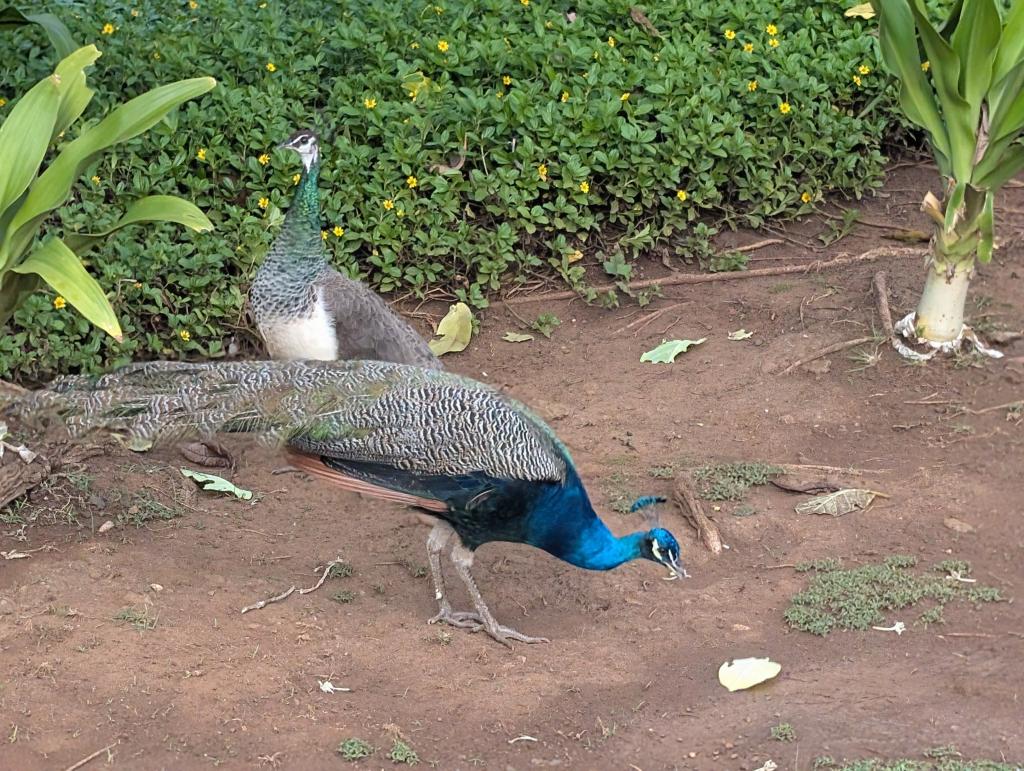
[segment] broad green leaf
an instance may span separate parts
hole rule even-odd
[[[35,178],[47,150],[52,130],[57,118],[60,100],[58,79],[52,75],[39,82],[18,100],[0,127],[0,212],[4,211],[25,192]],[[4,262],[0,255],[0,265]]]
[[[750,688],[775,677],[781,672],[781,665],[766,658],[744,658],[726,662],[721,665],[718,674],[719,682],[731,692]]]
[[[513,332],[509,330],[502,338],[502,340],[513,343],[518,343],[530,341],[535,339],[533,335]]]
[[[640,358],[640,362],[661,363],[673,363],[675,359],[679,354],[684,353],[691,347],[705,342],[706,338],[702,338],[698,340],[681,340],[677,339],[663,342],[658,346],[653,349],[642,354]]]
[[[180,472],[187,478],[189,478],[200,484],[204,490],[229,493],[242,500],[251,500],[254,494],[249,490],[237,487],[229,481],[219,476],[207,473],[199,472],[184,468],[179,468]]]
[[[54,71],[60,78],[59,90],[60,98],[60,107],[51,138],[51,143],[76,120],[80,117],[91,100],[94,92],[86,86],[85,68],[94,64],[101,54],[95,46],[91,45],[79,49],[62,60]]]
[[[32,237],[36,227],[48,213],[61,205],[86,166],[100,152],[113,145],[134,137],[151,128],[169,110],[181,103],[209,91],[217,82],[211,78],[194,78],[155,88],[115,108],[100,123],[85,131],[76,139],[69,143],[33,185],[28,197],[11,223],[6,245],[15,253],[23,249]]]
[[[978,218],[978,222],[980,238],[978,248],[978,259],[983,264],[990,262],[992,257],[994,240],[994,193],[990,191],[986,195],[983,209]]]
[[[975,147],[975,136],[976,120],[972,123],[972,109],[958,91],[961,63],[955,51],[938,33],[913,0],[910,4],[920,38],[931,63],[930,71],[945,121],[949,146],[949,158],[953,176],[959,181],[969,180]]]
[[[114,225],[102,232],[66,235],[64,239],[67,246],[79,255],[116,231],[129,225],[147,222],[173,222],[200,232],[212,230],[212,224],[204,214],[194,204],[174,196],[150,196],[134,202]]]
[[[1016,145],[1009,148],[1001,158],[999,163],[994,165],[991,171],[981,178],[975,186],[982,189],[995,190],[1024,170],[1024,146]]]
[[[1014,137],[1010,136],[990,141],[982,158],[975,166],[972,175],[972,186],[978,189],[990,189],[989,185],[983,182],[993,171],[998,169],[1002,166],[1005,156],[1009,152],[1014,141]]]
[[[972,0],[964,5],[962,17],[951,37],[952,46],[961,64],[959,80],[959,91],[971,109],[972,125],[976,125],[983,101],[992,83],[993,64],[999,45],[1002,28],[1000,16],[992,0]]]
[[[932,145],[942,157],[948,159],[951,153],[948,136],[935,101],[935,97],[928,79],[921,68],[913,15],[905,0],[875,0],[880,16],[879,43],[882,55],[887,67],[900,82],[899,101],[908,118],[927,132]]]
[[[68,248],[59,238],[51,237],[30,253],[27,258],[11,270],[21,274],[36,274],[61,295],[87,319],[119,341],[123,338],[122,333],[115,313],[100,285],[85,269],[77,255]]]
[[[14,28],[30,24],[35,24],[39,26],[45,31],[56,51],[59,58],[64,58],[78,48],[69,30],[58,17],[49,13],[36,13],[24,14],[16,8],[10,6],[0,10],[0,30]]]
[[[964,200],[968,183],[965,181],[956,184],[945,203],[944,223],[944,227],[946,234],[952,232],[958,211],[962,205]]]
[[[464,350],[469,344],[472,334],[472,313],[465,303],[460,302],[451,306],[449,311],[438,325],[436,333],[438,338],[430,341],[428,345],[434,354],[440,356],[452,352],[458,352]]]
[[[1024,129],[1024,62],[1021,62],[1009,71],[1006,76],[993,88],[993,98],[990,103],[992,111],[990,117],[990,142],[1013,136]]]
[[[870,2],[853,6],[845,11],[844,16],[846,17],[853,18],[872,19],[876,14]]]
[[[993,82],[998,83],[1012,69],[1024,60],[1024,2],[1017,0],[1012,3],[1004,24],[1002,37],[996,57],[993,72]]]

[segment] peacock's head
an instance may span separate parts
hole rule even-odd
[[[305,169],[309,170],[318,157],[318,143],[317,138],[314,132],[310,130],[299,130],[287,140],[279,145],[279,147],[293,150],[297,152],[302,159]]]
[[[674,536],[668,531],[659,527],[649,530],[644,536],[641,553],[644,558],[657,562],[667,567],[670,573],[666,580],[674,580],[678,578],[689,578],[688,574],[681,564],[680,559],[680,547]]]

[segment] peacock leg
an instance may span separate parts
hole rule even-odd
[[[427,622],[431,624],[442,622],[461,628],[468,628],[476,631],[483,627],[483,623],[477,614],[466,612],[454,612],[447,598],[445,582],[440,562],[440,554],[448,542],[454,538],[456,542],[461,542],[454,530],[445,522],[441,520],[436,520],[427,540],[428,559],[435,589],[435,597],[439,605],[439,612]]]
[[[451,558],[457,572],[465,584],[476,610],[476,614],[453,614],[467,619],[474,616],[477,620],[474,631],[482,629],[498,642],[510,647],[513,640],[528,643],[550,642],[547,638],[527,636],[511,628],[499,624],[489,610],[482,597],[470,572],[474,557],[473,552],[460,543],[452,549]],[[455,624],[459,626],[468,626],[465,624]]]

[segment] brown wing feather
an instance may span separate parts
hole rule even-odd
[[[317,457],[292,451],[284,453],[291,465],[316,477],[322,479],[343,489],[381,499],[392,501],[433,511],[444,512],[448,511],[448,506],[443,502],[396,491],[348,476],[327,466]]]

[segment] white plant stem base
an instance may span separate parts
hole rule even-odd
[[[985,345],[970,326],[963,324],[958,335],[949,341],[937,342],[918,337],[916,333],[916,312],[911,312],[897,322],[894,326],[895,335],[892,340],[895,349],[905,358],[916,361],[925,361],[934,357],[937,353],[952,354],[960,351],[965,342],[972,344],[977,352],[995,359],[1002,358],[1004,354]],[[902,341],[902,337],[917,345],[926,347],[928,350],[922,352],[915,350]]]

